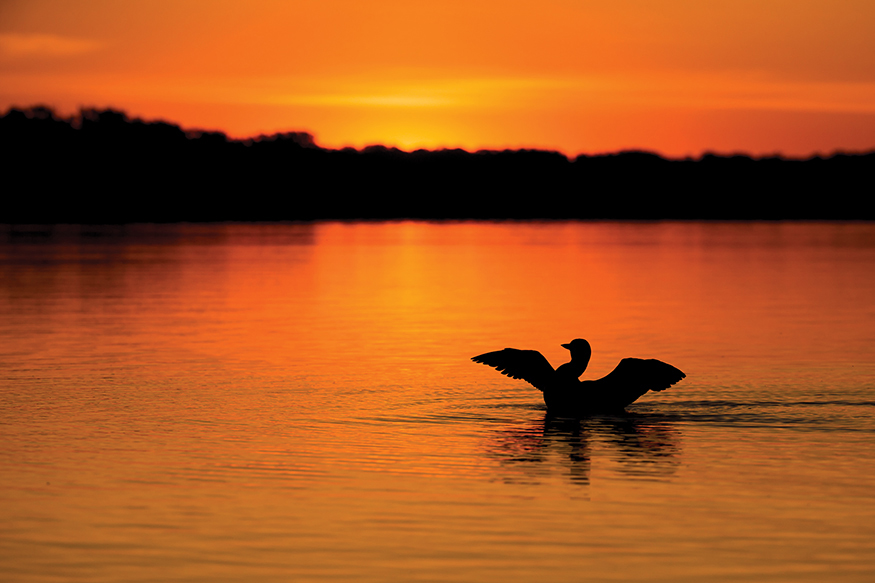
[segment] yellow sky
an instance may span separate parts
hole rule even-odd
[[[0,0],[0,107],[45,103],[67,112],[81,106],[115,106],[135,115],[225,131],[235,136],[286,130],[308,130],[325,146],[387,144],[405,147],[534,147],[558,149],[570,154],[642,147],[671,155],[698,154],[705,150],[795,154],[875,149],[875,4],[869,0],[761,0],[757,1],[619,0],[603,4],[585,0],[434,0],[427,3],[395,0],[252,0]]]

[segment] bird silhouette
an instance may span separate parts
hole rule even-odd
[[[508,348],[471,357],[473,361],[494,367],[503,374],[515,379],[522,379],[542,391],[549,415],[579,417],[597,413],[619,412],[649,391],[663,391],[687,376],[676,367],[655,359],[624,358],[612,372],[601,379],[580,381],[578,377],[585,371],[591,356],[591,346],[585,339],[576,339],[562,346],[570,351],[572,360],[554,369],[539,351]]]

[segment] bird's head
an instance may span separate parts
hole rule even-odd
[[[588,361],[591,355],[591,348],[589,343],[584,339],[577,338],[566,344],[562,344],[562,346],[571,352],[572,359],[580,358]]]

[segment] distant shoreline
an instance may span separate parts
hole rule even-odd
[[[48,108],[11,109],[0,118],[0,140],[7,187],[0,210],[0,224],[120,224],[131,223],[350,220],[539,220],[587,219],[628,220],[875,220],[872,182],[875,175],[875,152],[803,159],[706,155],[696,159],[667,159],[652,153],[635,151],[571,158],[554,151],[532,150],[477,151],[443,150],[406,152],[381,146],[334,150],[318,147],[310,134],[299,131],[236,141],[219,132],[186,131],[174,124],[133,120],[116,110],[85,110],[70,118],[59,118]]]

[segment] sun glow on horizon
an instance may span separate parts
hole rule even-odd
[[[46,104],[65,112],[88,106],[121,108],[133,117],[167,120],[187,128],[219,129],[236,138],[296,129],[313,133],[321,145],[332,147],[384,144],[405,147],[538,148],[559,150],[569,155],[641,148],[672,156],[697,155],[705,151],[772,153],[800,156],[843,150],[860,151],[875,148],[875,42],[870,32],[875,26],[875,7],[861,0],[845,0],[829,7],[803,0],[790,7],[780,0],[706,6],[686,0],[671,0],[658,7],[639,0],[625,0],[609,7],[552,0],[537,9],[524,2],[443,0],[423,7],[393,0],[300,2],[259,1],[246,11],[232,2],[137,0],[101,10],[84,1],[35,0],[0,9],[0,108]]]

